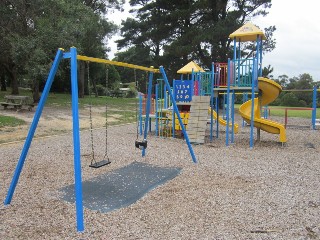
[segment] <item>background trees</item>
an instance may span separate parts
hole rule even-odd
[[[58,48],[63,48],[68,49],[72,46],[77,46],[79,53],[99,57],[106,57],[106,36],[109,36],[116,31],[116,26],[112,23],[107,21],[103,15],[110,6],[119,8],[120,2],[113,0],[109,1],[97,0],[93,1],[87,0],[83,2],[75,0],[48,0],[44,1],[38,0],[5,0],[0,2],[0,10],[1,14],[0,23],[0,44],[1,50],[0,65],[3,70],[1,76],[7,80],[1,82],[3,87],[4,83],[10,83],[12,89],[12,94],[18,94],[18,85],[29,86],[32,88],[34,101],[39,101],[39,87],[41,88],[50,68],[52,60]],[[52,89],[63,91],[69,91],[69,82],[70,80],[64,72],[68,70],[67,64],[60,71]],[[80,75],[80,92],[83,93],[84,81],[84,74]]]
[[[211,69],[211,62],[226,62],[232,52],[231,40],[227,36],[248,21],[254,21],[254,16],[266,16],[271,5],[271,0],[179,0],[174,1],[164,0],[129,0],[132,16],[122,22],[120,33],[122,37],[117,41],[120,52],[116,53],[114,60],[146,66],[158,67],[163,64],[169,74],[169,79],[177,78],[176,71],[191,60],[195,60],[204,68]],[[0,78],[1,90],[5,91],[7,86],[11,86],[12,94],[19,94],[19,87],[30,87],[33,92],[33,97],[35,102],[39,101],[40,93],[58,47],[68,49],[72,46],[76,46],[80,54],[102,58],[108,58],[108,39],[117,33],[118,27],[107,18],[114,9],[121,10],[124,0],[21,0],[1,0],[0,5]],[[88,73],[90,69],[90,78],[94,93],[101,92],[101,88],[113,88],[121,83],[127,84],[139,81],[138,90],[145,93],[147,74],[140,71],[91,63],[79,62],[79,96],[82,97],[88,93]],[[276,80],[286,89],[297,89],[311,88],[315,83],[309,74],[303,74],[298,77],[290,78],[286,75],[279,76]],[[63,61],[52,87],[53,92],[70,92],[70,85],[69,66],[68,61]],[[287,102],[308,106],[310,102],[308,93],[295,93],[285,97]],[[272,51],[275,47],[275,40],[273,34],[275,26],[264,29],[268,40],[263,46],[265,52]],[[250,57],[255,46],[248,44],[243,44],[243,57]],[[263,69],[263,76],[272,77],[273,68],[269,65]],[[106,84],[106,76],[107,68],[109,73],[108,84]],[[293,95],[299,100],[292,99]]]

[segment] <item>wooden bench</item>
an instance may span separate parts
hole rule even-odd
[[[8,95],[4,96],[5,102],[0,102],[0,103],[6,110],[8,107],[12,107],[18,111],[22,109],[23,105],[24,107],[25,105],[30,112],[33,109],[34,105],[32,102],[32,99],[28,96],[9,95]]]

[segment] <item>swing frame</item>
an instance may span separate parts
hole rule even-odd
[[[81,232],[84,231],[84,216],[82,190],[81,164],[80,145],[80,133],[79,120],[78,97],[78,77],[77,69],[78,71],[77,62],[79,60],[96,62],[138,69],[149,72],[149,76],[148,97],[146,113],[145,125],[148,126],[152,87],[153,73],[161,73],[167,86],[170,87],[170,85],[163,67],[161,65],[159,69],[149,68],[131,64],[83,56],[77,55],[77,50],[75,47],[71,47],[69,52],[64,52],[64,49],[60,48],[58,50],[52,65],[32,122],[19,159],[5,200],[3,205],[8,205],[10,204],[22,170],[24,164],[33,138],[46,101],[48,97],[50,89],[59,66],[62,59],[70,59],[71,71],[71,82],[72,104],[73,137],[74,166],[75,188],[76,221],[77,232]],[[196,163],[197,161],[190,142],[182,120],[179,113],[178,108],[171,91],[169,91],[173,106],[178,118],[184,134],[193,162]],[[144,133],[144,139],[147,139],[148,128],[146,127]],[[142,150],[142,157],[145,157],[145,147]]]

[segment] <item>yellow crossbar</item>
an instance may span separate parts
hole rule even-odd
[[[137,69],[150,72],[159,73],[160,73],[160,70],[152,67],[145,67],[137,65],[122,62],[107,60],[108,59],[103,59],[91,57],[79,55],[77,55],[77,59],[79,60],[92,62],[108,64],[118,66],[130,68]]]

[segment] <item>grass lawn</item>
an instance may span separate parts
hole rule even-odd
[[[14,117],[0,115],[0,130],[3,127],[7,126],[9,127],[13,127],[25,124],[25,121],[22,120]]]

